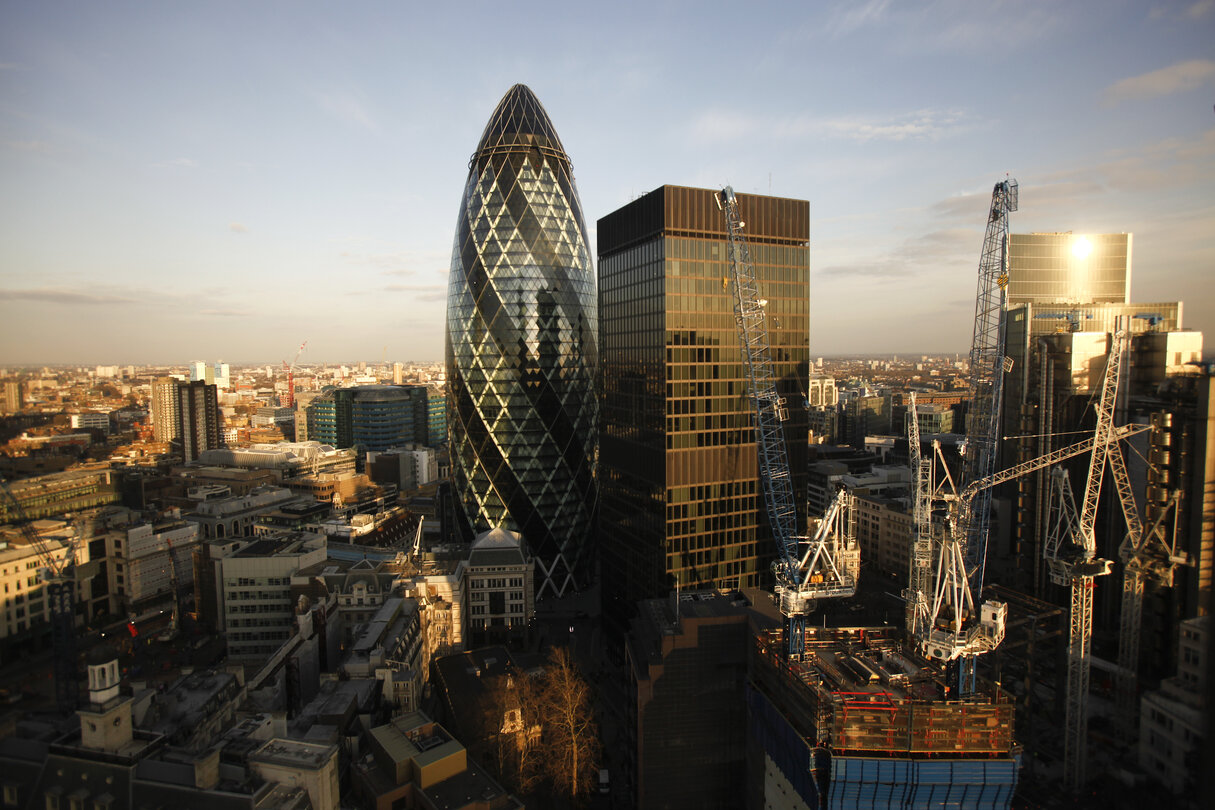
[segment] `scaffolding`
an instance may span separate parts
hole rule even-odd
[[[1014,699],[996,684],[980,679],[974,693],[961,698],[932,664],[904,645],[898,630],[886,628],[808,629],[805,639],[805,655],[802,661],[783,660],[780,633],[759,634],[754,642],[753,683],[777,705],[807,742],[845,756],[995,758],[1009,756],[1014,749]]]

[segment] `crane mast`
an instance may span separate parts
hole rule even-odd
[[[1009,214],[1018,209],[1018,183],[1007,179],[994,185],[979,267],[974,327],[969,362],[970,402],[961,480],[965,484],[991,475],[995,471],[1002,385],[1006,360],[1003,330],[1003,316],[1008,278],[1007,263],[1007,241],[1009,226]],[[982,590],[989,523],[990,489],[981,492],[964,517],[965,558],[970,589],[977,598]]]
[[[842,489],[836,496],[812,538],[798,534],[796,508],[785,439],[782,424],[788,417],[786,402],[777,389],[766,314],[766,300],[761,297],[736,196],[731,187],[725,187],[715,198],[725,215],[728,238],[728,258],[734,282],[736,321],[749,392],[754,408],[759,478],[778,555],[773,564],[776,594],[782,614],[786,617],[786,654],[798,660],[804,651],[806,619],[817,598],[847,597],[855,594],[860,555],[851,525],[852,497]]]
[[[1003,328],[1007,266],[1008,214],[1018,208],[1018,184],[1006,179],[994,185],[979,265],[974,328],[970,358],[970,402],[960,481],[967,497],[960,496],[943,462],[941,466],[951,490],[933,494],[948,504],[947,524],[934,532],[931,577],[924,573],[922,565],[913,564],[909,591],[918,591],[932,580],[926,619],[913,622],[913,636],[928,657],[959,664],[958,688],[963,695],[974,689],[976,655],[994,649],[1003,639],[1008,607],[995,601],[976,606],[982,590],[992,483],[974,487],[977,482],[989,480],[995,471],[1001,390],[1006,363]],[[917,490],[924,488],[919,484],[920,470],[916,470]],[[909,595],[919,602],[919,592]]]

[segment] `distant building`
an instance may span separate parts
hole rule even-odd
[[[203,451],[222,446],[221,439],[222,418],[219,410],[216,386],[200,382],[179,383],[177,390],[178,412],[181,426],[179,436],[181,442],[183,458],[187,463],[196,460]]]
[[[180,405],[177,392],[178,380],[170,377],[162,377],[153,382],[151,388],[151,413],[154,440],[158,442],[172,442],[180,437]]]
[[[425,407],[424,400],[419,412],[419,396],[408,386],[363,385],[350,388],[328,388],[307,405],[308,420],[307,438],[338,448],[356,447],[363,451],[373,450],[382,451],[402,444],[416,441],[416,431],[420,418],[424,419]]]
[[[24,408],[25,394],[25,387],[23,382],[19,380],[5,380],[3,384],[3,396],[0,400],[0,412],[9,414],[19,412]]]
[[[394,483],[403,493],[428,485],[438,479],[438,460],[436,452],[430,447],[412,446],[379,452],[369,452],[367,456],[367,470],[372,480],[378,483]]]
[[[70,421],[72,429],[93,429],[101,431],[107,437],[110,433],[110,414],[107,412],[103,413],[97,412],[89,412],[87,413],[78,413],[70,415]]]

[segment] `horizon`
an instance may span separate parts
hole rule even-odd
[[[647,5],[643,30],[617,8],[511,15],[492,30],[470,24],[461,9],[394,7],[333,10],[310,4],[216,2],[203,9],[120,2],[102,6],[78,1],[64,4],[10,4],[0,11],[0,148],[0,365],[134,362],[167,366],[197,357],[291,357],[303,339],[318,358],[413,354],[442,363],[448,266],[467,162],[498,100],[517,81],[533,88],[571,157],[593,253],[597,220],[664,183],[810,200],[810,355],[874,354],[914,334],[923,354],[953,354],[970,343],[976,275],[991,187],[1007,173],[1020,183],[1021,209],[1012,215],[1010,232],[1134,233],[1132,303],[1183,300],[1189,329],[1215,331],[1215,252],[1206,233],[1215,217],[1214,61],[1208,57],[1215,3],[1031,3],[984,9],[956,1],[923,5],[874,0],[803,9],[761,3],[742,14],[724,3]]]

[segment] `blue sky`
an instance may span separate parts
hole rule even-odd
[[[0,2],[0,363],[183,363],[197,358],[276,363],[308,340],[304,361],[441,360],[447,274],[457,210],[470,156],[498,99],[516,81],[529,85],[545,105],[570,155],[593,239],[596,219],[665,182],[807,198],[811,204],[811,352],[822,355],[862,352],[967,352],[970,340],[976,272],[991,187],[1008,172],[1021,183],[1013,231],[1134,232],[1133,299],[1185,302],[1185,325],[1215,335],[1215,0],[1180,2],[858,2],[434,3]]]

